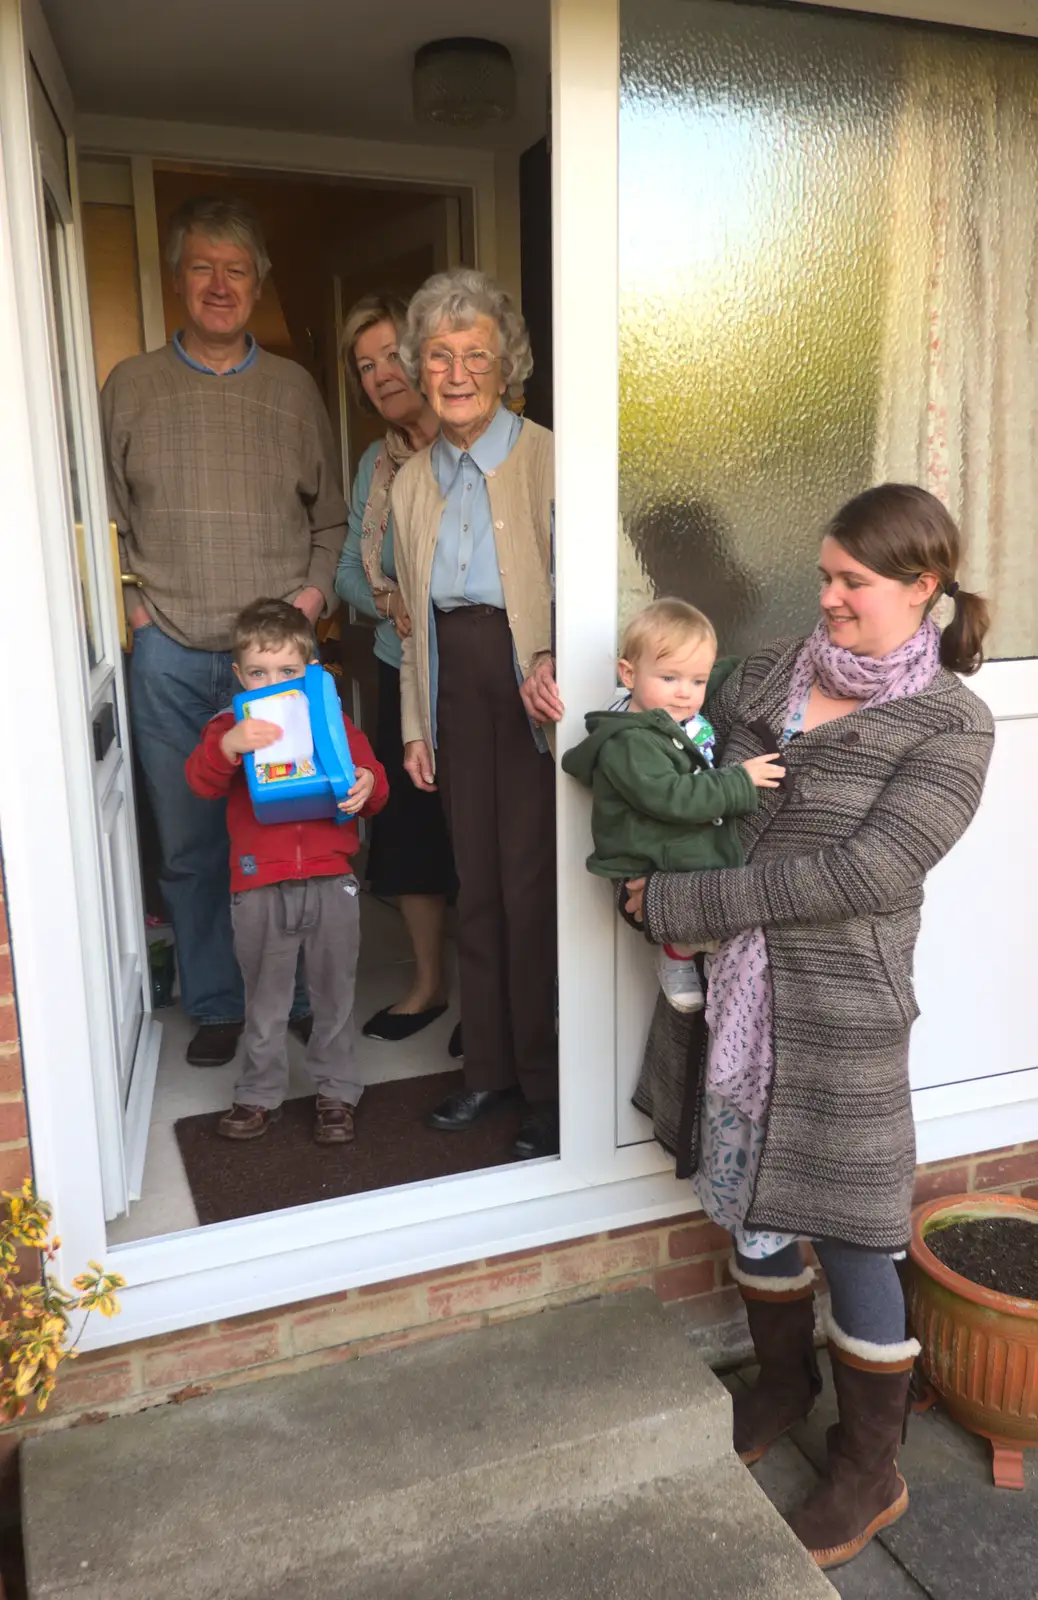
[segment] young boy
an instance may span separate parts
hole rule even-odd
[[[230,710],[210,720],[185,766],[188,785],[203,798],[226,799],[231,850],[232,920],[236,953],[245,984],[244,1060],[230,1110],[220,1119],[217,1132],[227,1139],[246,1140],[263,1136],[279,1116],[288,1081],[286,1034],[299,952],[302,948],[314,1021],[305,1062],[317,1092],[314,1138],[318,1144],[346,1144],[354,1139],[354,1111],[363,1090],[355,1078],[353,1004],[359,941],[358,885],[349,861],[360,845],[356,823],[341,824],[330,818],[300,823],[263,824],[254,817],[241,757],[272,745],[282,734],[275,722],[251,717],[238,722]],[[298,680],[318,655],[313,631],[303,612],[283,600],[260,599],[239,613],[233,634],[233,670],[245,690]],[[343,717],[357,779],[339,808],[353,817],[375,815],[388,800],[387,777],[364,735]]]
[[[562,757],[562,769],[593,790],[592,831],[595,848],[586,865],[591,872],[616,881],[640,877],[653,870],[686,871],[743,865],[735,819],[756,811],[758,788],[777,788],[784,774],[777,755],[765,755],[722,770],[714,770],[714,732],[700,712],[705,700],[718,689],[737,664],[732,658],[718,663],[716,634],[706,615],[679,599],[658,599],[631,620],[622,641],[618,675],[627,693],[615,709],[587,714],[587,737]],[[667,944],[659,951],[659,978],[666,998],[676,1010],[692,1013],[705,1005],[693,949]]]

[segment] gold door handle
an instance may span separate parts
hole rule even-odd
[[[109,524],[113,571],[116,576],[116,604],[117,626],[120,644],[123,651],[128,652],[130,648],[130,635],[127,621],[123,591],[126,586],[138,586],[139,580],[136,575],[121,573],[121,557],[117,525],[113,520]]]

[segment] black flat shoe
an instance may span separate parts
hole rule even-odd
[[[529,1109],[523,1116],[512,1153],[515,1160],[527,1160],[558,1155],[560,1150],[558,1106],[552,1105]]]
[[[312,1013],[308,1013],[295,1016],[290,1016],[287,1024],[288,1030],[304,1043],[308,1045],[313,1029],[314,1021]]]
[[[469,1127],[481,1115],[512,1097],[514,1090],[497,1091],[459,1091],[448,1096],[425,1117],[426,1126],[443,1131],[461,1131]]]
[[[390,1008],[384,1008],[371,1017],[363,1026],[361,1031],[365,1037],[386,1042],[397,1042],[411,1037],[442,1016],[447,1010],[446,1004],[439,1004],[415,1013],[393,1013]]]
[[[448,1044],[448,1056],[456,1060],[463,1059],[464,1053],[461,1022],[459,1022],[452,1031]]]
[[[186,1061],[193,1066],[204,1068],[217,1067],[227,1064],[234,1059],[240,1036],[244,1026],[243,1021],[223,1024],[201,1024],[187,1046]]]

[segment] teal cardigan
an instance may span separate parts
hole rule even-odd
[[[361,553],[363,518],[371,485],[376,457],[385,445],[380,439],[369,446],[361,457],[354,480],[348,517],[348,534],[338,562],[334,585],[336,593],[362,615],[376,619],[374,650],[376,658],[399,670],[401,661],[402,647],[394,623],[377,612]],[[387,576],[395,579],[393,522],[390,514],[382,547],[381,566]]]

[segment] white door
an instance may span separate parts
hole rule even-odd
[[[108,515],[77,206],[74,149],[37,64],[27,50],[25,65],[36,215],[12,215],[12,225],[26,238],[35,223],[41,341],[46,357],[30,374],[39,452],[46,482],[48,559],[54,587],[50,620],[66,639],[63,665],[66,735],[83,782],[74,786],[81,890],[78,906],[91,1011],[91,1051],[106,1216],[118,1216],[139,1193],[160,1031],[150,1015],[150,990],[129,750],[129,723],[121,645],[124,630],[116,543]]]

